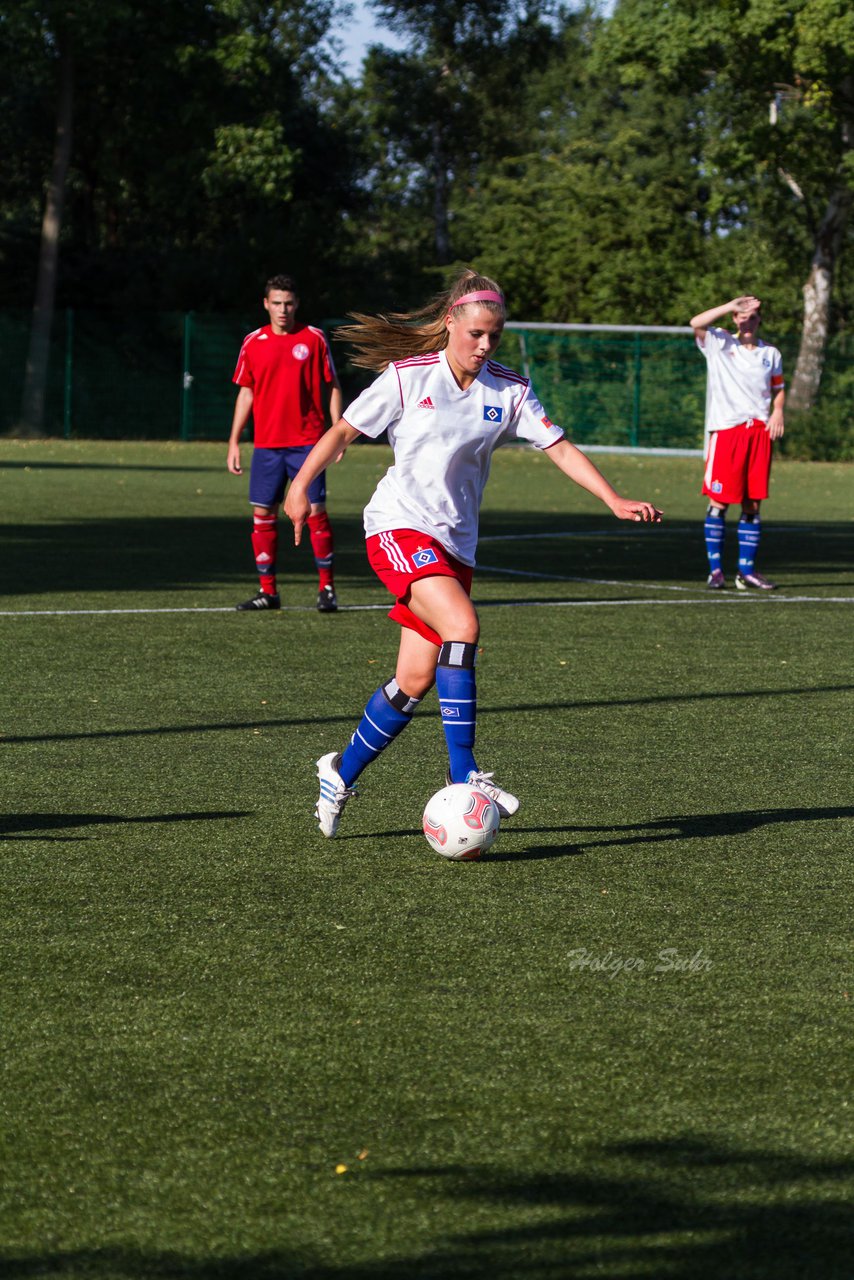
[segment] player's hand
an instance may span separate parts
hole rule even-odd
[[[736,298],[732,301],[730,305],[731,312],[745,313],[749,314],[759,309],[761,304],[759,299],[751,295],[747,295]]]
[[[654,523],[660,523],[662,519],[662,512],[656,508],[651,503],[619,498],[612,508],[614,515],[619,519],[631,520],[635,522]]]
[[[230,444],[228,449],[227,458],[227,468],[232,474],[239,475],[243,474],[240,462],[240,452],[238,444]]]
[[[781,438],[784,433],[784,420],[782,414],[772,413],[766,427],[771,440],[775,440]]]
[[[283,509],[285,514],[291,521],[294,527],[294,545],[299,546],[301,540],[303,529],[310,513],[311,505],[306,494],[295,489],[295,482],[292,482],[287,494]]]

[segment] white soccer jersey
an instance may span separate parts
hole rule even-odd
[[[563,430],[551,422],[531,389],[529,380],[490,359],[467,390],[461,390],[448,364],[446,353],[442,351],[393,362],[344,412],[346,422],[373,439],[387,430],[395,461],[379,484],[363,515],[367,536],[403,527],[430,535],[465,565],[475,565],[479,511],[494,449],[520,438],[543,450],[563,438]]]
[[[784,386],[781,355],[778,349],[759,340],[755,348],[749,349],[739,342],[735,335],[721,328],[709,327],[703,344],[697,338],[697,345],[707,362],[707,377],[705,433],[731,428],[753,417],[767,423],[770,414],[772,397]]]

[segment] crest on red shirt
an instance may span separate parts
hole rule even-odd
[[[302,343],[298,343],[293,346],[292,353],[294,358],[300,361],[306,360],[309,356],[310,352],[308,346]]]

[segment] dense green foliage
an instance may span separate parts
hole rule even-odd
[[[684,324],[695,311],[749,290],[764,299],[768,334],[796,338],[805,322],[802,288],[818,262],[826,268],[829,298],[820,349],[851,326],[854,284],[846,259],[854,176],[854,21],[843,0],[677,0],[665,6],[646,0],[568,8],[553,0],[434,0],[374,0],[373,9],[402,47],[373,46],[354,81],[343,76],[335,38],[347,7],[338,0],[151,0],[83,0],[69,9],[42,0],[0,0],[0,306],[30,306],[39,252],[40,221],[51,164],[61,66],[73,66],[73,143],[62,229],[57,305],[208,310],[256,306],[260,283],[272,269],[293,270],[301,280],[305,306],[315,317],[410,305],[440,284],[452,264],[472,261],[501,278],[518,320]],[[821,387],[836,420],[852,417],[850,383],[835,378]]]
[[[348,147],[323,103],[325,60],[319,47],[338,11],[336,0],[274,0],[159,0],[139,5],[123,0],[85,0],[72,8],[17,1],[0,5],[0,63],[7,153],[28,158],[2,170],[0,186],[5,303],[30,301],[44,182],[48,173],[59,61],[72,60],[74,84],[72,172],[69,179],[59,302],[163,308],[220,304],[269,271],[269,253],[301,254],[310,242],[319,271],[333,271],[349,182]]]
[[[405,46],[372,48],[355,83],[343,78],[335,53],[338,1],[156,0],[142,7],[125,0],[86,0],[68,11],[38,0],[0,0],[0,136],[6,161],[0,170],[0,306],[30,304],[44,190],[50,167],[60,59],[74,63],[74,141],[62,246],[59,304],[210,308],[252,303],[261,278],[275,265],[296,270],[320,312],[337,315],[353,305],[391,305],[421,298],[448,262],[477,259],[508,282],[519,319],[683,322],[696,309],[749,286],[767,300],[776,332],[796,332],[814,229],[833,184],[851,185],[850,92],[851,18],[832,0],[798,0],[795,25],[772,3],[670,5],[624,0],[607,16],[550,3],[376,1],[377,15]],[[846,324],[852,289],[842,265],[834,293],[836,327]]]
[[[603,469],[622,490],[660,501],[667,518],[656,530],[621,525],[532,451],[501,450],[487,490],[476,592],[483,622],[478,739],[483,762],[522,797],[522,809],[480,864],[448,865],[429,850],[418,830],[423,802],[443,778],[444,750],[435,698],[365,777],[334,842],[314,831],[314,758],[343,744],[364,698],[389,674],[397,639],[386,596],[366,567],[359,510],[389,456],[384,448],[354,448],[331,478],[342,613],[316,614],[309,548],[285,556],[283,613],[251,618],[232,609],[253,582],[245,483],[225,472],[223,446],[0,442],[3,684],[0,696],[3,1050],[1,1260],[8,1280],[578,1280],[849,1280],[853,1166],[850,1147],[852,538],[847,468],[784,463],[774,471],[762,563],[782,584],[772,599],[705,593],[697,459],[604,458]]]

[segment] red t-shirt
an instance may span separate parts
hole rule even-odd
[[[292,447],[315,444],[326,428],[321,384],[331,384],[336,376],[332,356],[323,331],[305,324],[289,334],[276,335],[269,324],[247,335],[244,340],[232,381],[240,386],[250,388],[253,392],[254,444],[266,448]]]

